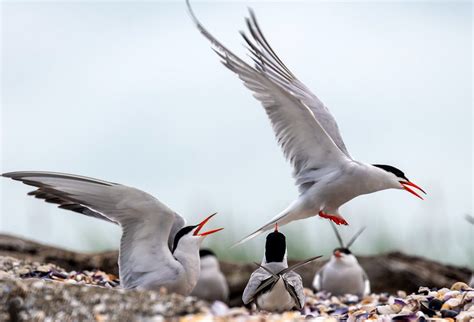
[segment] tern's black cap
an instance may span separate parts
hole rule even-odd
[[[408,180],[405,175],[402,171],[394,167],[389,165],[377,164],[373,164],[373,166],[380,168],[388,172],[393,173],[396,177],[407,180],[408,182]]]
[[[199,253],[201,258],[208,256],[212,256],[217,257],[215,253],[211,250],[207,248],[204,248],[200,249]]]
[[[348,248],[340,247],[342,248],[338,248],[334,249],[333,253],[336,253],[336,251],[340,251],[338,252],[343,253],[347,255],[352,254],[350,250]]]
[[[265,258],[267,263],[274,262],[282,262],[286,251],[286,239],[284,235],[277,231],[275,231],[267,235],[266,239],[265,252]]]

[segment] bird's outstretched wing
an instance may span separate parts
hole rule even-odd
[[[301,276],[293,271],[289,271],[291,272],[286,273],[283,278],[284,278],[285,286],[287,290],[294,300],[297,306],[297,309],[300,310],[304,307],[305,299],[303,284]]]
[[[330,168],[350,159],[338,130],[336,122],[327,109],[304,85],[297,80],[276,55],[263,36],[253,14],[247,22],[253,41],[244,35],[256,67],[251,66],[230,51],[202,26],[194,14],[187,0],[188,7],[192,18],[198,29],[211,43],[212,47],[226,67],[237,74],[247,87],[254,93],[254,97],[261,102],[270,120],[278,142],[281,146],[285,156],[290,162],[294,169],[294,176],[301,193],[309,188],[311,180],[315,180],[320,173],[325,173],[324,168]]]
[[[242,295],[242,300],[245,305],[255,300],[258,295],[264,292],[271,290],[276,283],[280,277],[268,272],[266,269],[260,268],[251,274],[251,275]]]
[[[1,175],[38,188],[28,194],[52,203],[58,204],[60,208],[72,210],[83,214],[119,224],[123,231],[121,242],[119,263],[120,267],[122,284],[129,288],[133,287],[133,276],[156,270],[156,266],[166,263],[168,259],[172,260],[172,255],[169,248],[170,231],[184,225],[184,219],[165,205],[152,196],[140,190],[115,183],[74,175],[50,172],[12,172]]]

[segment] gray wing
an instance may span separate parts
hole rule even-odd
[[[253,93],[255,98],[261,102],[270,120],[278,142],[282,148],[285,156],[290,162],[294,169],[294,177],[302,192],[308,187],[307,182],[308,173],[312,174],[312,180],[324,171],[317,171],[323,168],[331,168],[335,165],[348,160],[348,156],[341,150],[321,123],[324,119],[320,120],[308,104],[308,100],[304,100],[302,94],[296,92],[297,88],[290,90],[290,86],[293,78],[290,72],[282,65],[276,69],[264,69],[266,63],[256,61],[257,67],[252,67],[234,54],[223,45],[202,26],[195,16],[187,0],[189,11],[198,29],[211,43],[214,50],[218,55],[225,66],[236,74]],[[259,53],[253,49],[260,58]]]
[[[276,281],[273,276],[263,269],[259,268],[251,274],[251,275],[242,295],[242,300],[245,305],[253,301],[255,297],[259,291],[262,287],[264,288],[271,285],[275,283]]]
[[[185,221],[181,217],[165,205],[152,196],[140,190],[115,183],[74,175],[50,172],[11,172],[2,175],[38,188],[30,194],[47,201],[58,204],[60,208],[77,211],[83,214],[113,222],[119,224],[122,228],[123,232],[121,240],[119,264],[122,282],[125,287],[133,287],[133,275],[155,270],[159,266],[173,259],[171,252],[168,246],[170,231]]]
[[[329,110],[303,83],[296,78],[277,55],[265,37],[258,23],[254,13],[250,8],[250,18],[246,18],[246,23],[251,36],[251,40],[245,33],[241,32],[244,39],[248,45],[248,49],[255,64],[256,69],[281,86],[286,90],[306,104],[310,108],[314,115],[326,132],[332,139],[340,150],[348,157],[352,158],[348,152],[336,122]]]
[[[305,299],[303,284],[302,279],[300,275],[293,271],[291,271],[282,276],[284,277],[285,285],[290,294],[294,299],[298,306],[299,311],[300,310],[304,307]]]

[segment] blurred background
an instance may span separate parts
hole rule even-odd
[[[298,195],[291,176],[291,167],[284,159],[263,109],[236,77],[222,66],[204,38],[197,32],[187,13],[184,1],[174,2],[80,2],[60,3],[50,2],[2,3],[1,92],[1,171],[40,170],[64,172],[89,176],[137,187],[154,195],[193,223],[217,211],[213,227],[225,226],[225,230],[206,241],[224,260],[258,260],[262,255],[264,236],[229,251],[230,245],[284,209]],[[468,267],[474,264],[474,228],[464,220],[465,214],[472,213],[473,190],[472,81],[472,3],[418,3],[240,2],[234,3],[193,1],[195,12],[207,28],[229,48],[242,56],[246,55],[238,31],[244,29],[248,6],[253,8],[269,41],[286,64],[331,110],[339,124],[348,149],[360,161],[395,165],[429,193],[424,202],[405,192],[391,190],[360,197],[342,207],[341,212],[351,225],[340,230],[348,238],[363,225],[368,227],[352,249],[358,254],[373,254],[395,250]],[[61,247],[88,252],[117,248],[120,236],[118,227],[56,208],[25,195],[33,188],[4,179],[0,181],[0,232],[14,234]],[[327,219],[310,218],[281,228],[287,235],[290,258],[328,254],[337,244]]]

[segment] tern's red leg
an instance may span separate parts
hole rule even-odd
[[[319,214],[320,217],[328,219],[332,221],[337,225],[348,225],[347,221],[343,218],[342,217],[328,214],[326,214],[322,211],[320,211]]]

